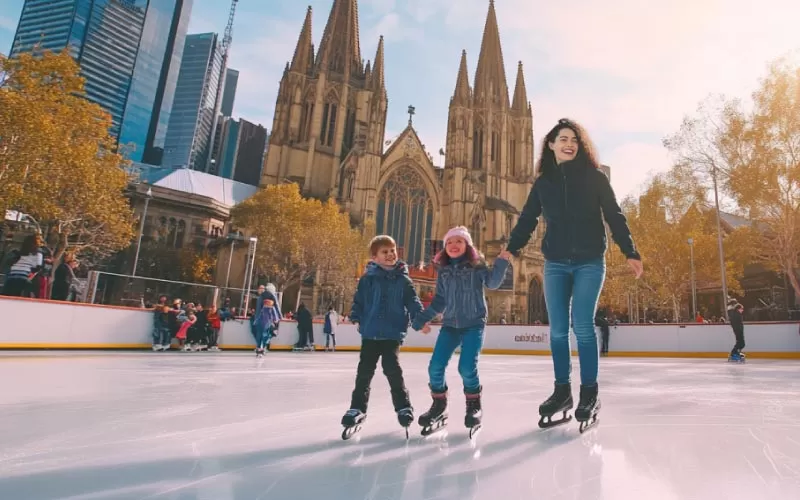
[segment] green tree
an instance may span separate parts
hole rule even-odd
[[[123,169],[124,160],[115,150],[114,142],[109,133],[111,118],[102,108],[84,98],[84,80],[79,74],[79,67],[66,51],[59,53],[45,51],[0,60],[0,72],[4,75],[0,84],[0,211],[13,209],[28,213],[38,220],[58,259],[68,249],[76,253],[90,255],[98,259],[128,245],[133,238],[132,211],[124,194],[128,179]]]
[[[745,249],[756,261],[782,272],[788,277],[796,296],[800,296],[800,283],[796,274],[800,261],[800,67],[786,58],[773,63],[748,106],[736,99],[721,97],[707,99],[699,108],[696,116],[686,118],[678,132],[665,140],[665,145],[685,163],[709,180],[716,176],[722,191],[735,203],[738,213],[753,221],[753,228],[737,237],[749,247]]]

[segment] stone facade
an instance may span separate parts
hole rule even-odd
[[[518,68],[512,100],[509,96],[495,7],[490,0],[473,86],[469,83],[466,52],[462,52],[449,111],[444,169],[436,167],[413,127],[413,107],[409,107],[409,125],[396,139],[384,141],[388,102],[384,72],[384,44],[381,36],[373,62],[363,63],[360,53],[357,0],[335,0],[317,53],[312,44],[311,8],[306,15],[295,51],[281,79],[268,152],[262,174],[261,186],[283,182],[297,182],[305,195],[322,199],[333,197],[349,212],[356,225],[372,221],[377,233],[390,233],[398,242],[402,256],[414,269],[413,275],[424,298],[435,282],[429,263],[447,229],[458,224],[469,227],[477,246],[491,262],[505,244],[531,189],[534,176],[533,112],[527,98],[521,61]],[[543,259],[539,251],[541,227],[521,258],[514,262],[513,277],[501,291],[487,291],[491,322],[502,318],[521,323],[546,319],[541,283]]]

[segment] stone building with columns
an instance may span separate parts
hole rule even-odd
[[[335,198],[349,213],[354,223],[364,227],[369,220],[377,233],[388,233],[396,239],[402,256],[414,269],[412,274],[424,299],[435,283],[435,276],[429,264],[445,231],[456,224],[469,227],[477,246],[491,262],[502,249],[531,189],[534,177],[533,113],[527,97],[521,61],[518,65],[514,91],[510,99],[494,2],[490,0],[473,82],[469,78],[466,51],[461,53],[449,110],[444,168],[437,167],[414,129],[412,119],[398,137],[386,142],[385,134],[388,100],[383,36],[378,41],[375,57],[364,64],[360,48],[357,0],[334,0],[318,50],[312,44],[311,7],[307,11],[292,59],[287,64],[280,83],[270,142],[262,174],[261,185],[295,181],[306,196],[322,199]],[[545,319],[542,280],[543,259],[538,249],[540,237],[537,233],[499,291],[488,291],[491,322],[506,316],[507,320],[525,323]]]

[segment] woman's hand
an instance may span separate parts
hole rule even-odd
[[[643,265],[641,260],[628,258],[627,262],[629,266],[635,275],[636,279],[639,279],[643,273]]]
[[[424,334],[429,334],[431,330],[430,324],[428,323],[426,323],[423,327],[421,331]]]
[[[507,261],[511,262],[513,255],[508,251],[504,249],[505,250],[501,251],[498,257]]]

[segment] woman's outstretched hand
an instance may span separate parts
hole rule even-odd
[[[512,260],[513,256],[508,250],[504,249],[505,250],[501,251],[497,258],[500,258],[506,260],[510,262]]]
[[[636,279],[639,279],[643,273],[643,264],[641,260],[635,259],[627,259],[627,263],[635,275]]]

